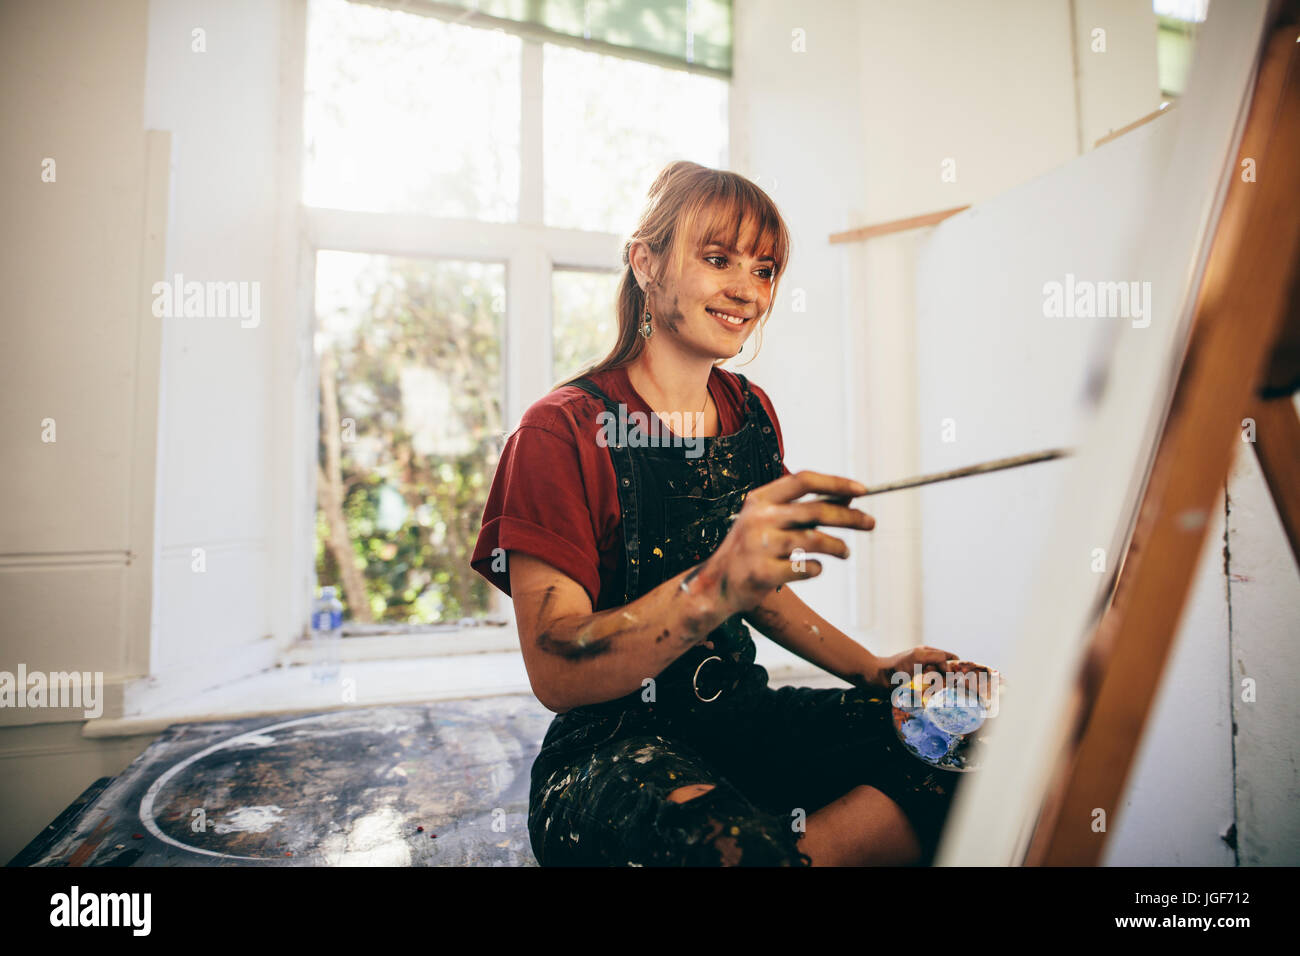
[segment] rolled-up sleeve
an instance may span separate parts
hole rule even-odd
[[[600,589],[600,563],[595,526],[586,496],[582,456],[573,432],[546,424],[530,424],[528,415],[507,441],[496,470],[484,512],[482,527],[471,560],[472,568],[509,596],[508,552],[526,553],[543,561],[582,585],[595,605]]]

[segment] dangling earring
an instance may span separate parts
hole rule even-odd
[[[653,333],[653,328],[651,322],[651,314],[647,308],[644,314],[642,323],[640,327],[640,333],[647,341]]]

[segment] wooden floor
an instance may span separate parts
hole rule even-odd
[[[535,866],[526,825],[530,769],[552,715],[529,694],[172,725],[117,777],[97,780],[8,865],[15,866],[210,866],[232,865],[327,866]],[[841,686],[828,675],[791,681],[802,686]]]

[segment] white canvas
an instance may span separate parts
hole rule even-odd
[[[1004,622],[967,617],[961,652],[977,660],[995,653],[1012,689],[1002,700],[986,766],[962,783],[936,862],[940,865],[1020,865],[1069,728],[1069,697],[1131,532],[1187,338],[1196,291],[1235,159],[1263,37],[1267,0],[1213,3],[1200,37],[1187,91],[1174,112],[940,225],[930,236],[920,258],[917,278],[919,362],[924,364],[946,360],[925,347],[944,329],[949,357],[960,356],[949,385],[918,397],[922,423],[935,425],[953,409],[968,426],[960,441],[923,447],[923,471],[1062,445],[1077,447],[1075,458],[952,483],[929,502],[925,535],[984,542],[995,557],[972,569],[971,593],[1002,585],[996,596],[1008,616]],[[1064,280],[1067,273],[1080,280],[1151,282],[1150,320],[1051,319],[1043,314],[1044,283]],[[1093,572],[1089,558],[1099,546],[1108,554],[1108,573]],[[972,492],[957,487],[968,481],[988,482],[974,499],[994,509],[971,508]],[[953,596],[954,615],[963,611],[961,595]]]

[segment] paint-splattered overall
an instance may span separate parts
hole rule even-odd
[[[810,860],[796,848],[807,817],[859,785],[873,785],[903,807],[923,846],[924,864],[930,861],[960,774],[932,768],[904,752],[893,731],[887,689],[768,688],[768,672],[755,663],[755,645],[740,615],[735,615],[654,678],[653,685],[617,700],[576,708],[554,717],[532,769],[528,824],[533,852],[541,865],[699,865],[802,866]],[[704,455],[690,459],[683,447],[610,446],[623,516],[625,605],[708,557],[724,538],[748,491],[782,476],[782,465],[772,422],[742,375],[747,413],[743,427],[730,435],[705,440]],[[667,798],[674,790],[690,784],[714,784],[713,789],[679,803]],[[603,401],[616,417],[620,408],[588,380],[577,385]]]

